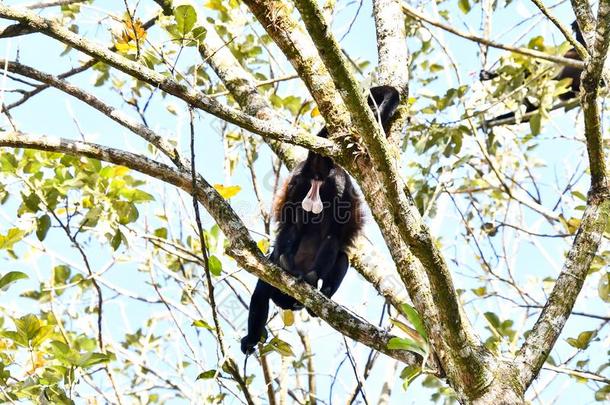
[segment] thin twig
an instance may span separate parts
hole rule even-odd
[[[584,68],[584,63],[577,60],[549,54],[531,49],[511,46],[502,44],[464,32],[458,30],[441,22],[429,18],[403,2],[402,5],[403,11],[407,14],[417,19],[419,19],[444,30],[460,37],[492,47],[509,51],[560,64],[582,69]]]

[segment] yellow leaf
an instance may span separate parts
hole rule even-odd
[[[146,32],[142,26],[141,22],[138,18],[134,21],[130,19],[123,21],[124,26],[123,37],[128,41],[132,40],[142,42],[146,37]]]
[[[263,254],[267,254],[268,250],[269,250],[270,244],[268,239],[265,238],[260,240],[257,243],[257,245]]]
[[[283,310],[282,315],[283,322],[285,326],[292,326],[294,323],[294,314],[292,310]]]
[[[115,45],[116,48],[118,52],[123,53],[128,53],[131,49],[135,49],[135,46],[131,44],[127,43],[116,42]]]
[[[319,110],[317,106],[315,106],[312,110],[310,114],[311,117],[313,118],[319,115],[320,115],[320,114]]]
[[[241,190],[241,186],[225,186],[221,184],[215,184],[214,187],[219,194],[225,199],[229,199],[233,197],[238,194]]]
[[[32,359],[31,370],[27,371],[28,374],[31,375],[35,373],[38,369],[42,368],[46,364],[46,360],[41,352],[36,352],[35,357],[34,355]]]

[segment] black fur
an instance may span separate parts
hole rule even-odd
[[[307,282],[316,287],[322,279],[321,293],[330,298],[337,291],[347,271],[349,264],[346,252],[362,228],[363,222],[360,197],[354,187],[348,174],[329,158],[310,151],[307,159],[299,164],[293,171],[276,198],[274,206],[275,220],[278,226],[274,249],[270,256],[270,260],[294,276]],[[282,309],[298,310],[303,308],[302,304],[290,296],[259,279],[251,298],[248,320],[248,333],[241,341],[241,350],[245,353],[251,353],[258,342],[266,340],[267,334],[265,328],[268,317],[270,299]],[[378,116],[385,131],[399,101],[399,93],[393,87],[381,86],[370,89],[369,106]],[[311,195],[315,183],[320,196],[316,201],[322,201],[321,213],[310,207],[306,210],[303,201]],[[324,127],[317,135],[326,138],[329,131]]]

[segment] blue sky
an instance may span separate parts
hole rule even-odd
[[[145,143],[91,108],[54,90],[48,90],[12,112],[23,131],[78,139],[75,119],[87,140],[134,151],[143,150]],[[253,231],[263,232],[246,166],[240,163],[233,178],[227,178],[224,168],[224,150],[217,121],[202,112],[197,121],[197,165],[209,182],[240,185],[244,190],[231,202]],[[6,59],[15,59],[18,51],[19,62],[53,73],[62,72],[84,60],[81,55],[73,51],[66,57],[59,57],[64,47],[40,34],[26,37],[0,41],[0,52]],[[323,322],[313,321],[301,325],[311,338],[315,353],[314,361],[320,374],[318,391],[325,397],[333,374],[344,355],[343,341],[340,335]],[[556,274],[550,263],[561,266],[566,245],[564,240],[541,239],[538,246],[526,242],[519,247],[515,266],[518,270],[518,280],[524,281]],[[549,206],[555,197],[551,186],[556,171],[563,177],[577,145],[573,140],[556,139],[557,131],[548,124],[540,138],[539,154],[548,164],[538,172],[548,185],[543,191],[543,199]],[[162,99],[157,92],[151,104],[150,120],[152,128],[180,140],[180,148],[187,153],[188,129],[185,125],[186,107],[171,98]],[[383,303],[355,271],[351,271],[334,299],[373,322],[377,322]],[[365,58],[376,64],[374,25],[371,18],[371,4],[367,1],[363,5],[354,27],[342,43],[352,58]],[[142,320],[162,308],[129,301],[109,303],[106,320],[107,330],[116,339],[120,339],[128,324],[136,328]],[[464,246],[462,237],[463,227],[454,213],[429,220],[433,232],[443,240],[447,257],[464,255],[475,268],[476,262],[469,247]],[[477,46],[453,35],[436,31],[445,41],[457,62],[465,84],[476,83],[480,64]],[[495,34],[505,32],[516,22],[537,11],[528,1],[517,1],[495,14],[492,38],[511,45],[526,29],[520,28],[501,37]],[[555,403],[589,403],[592,399],[591,390],[567,377],[559,377],[542,397],[544,402],[551,401],[559,391],[562,395]],[[132,260],[112,268],[105,276],[118,286],[131,290],[136,283],[142,285],[140,294],[151,296],[146,275],[137,271],[138,261]],[[468,314],[483,338],[489,337],[481,314],[490,309],[508,317],[514,315],[514,309],[500,301],[473,302],[467,306]],[[13,261],[2,255],[6,268],[37,271],[43,279],[57,260],[47,257],[37,257],[33,260]],[[426,403],[430,393],[416,382],[403,394],[398,377],[395,382],[393,404]],[[71,82],[93,90],[97,95],[115,106],[123,105],[118,96],[104,88],[92,88],[94,72],[85,72]],[[377,365],[366,386],[367,395],[372,403],[379,393],[389,362],[384,357]],[[455,77],[441,74],[441,78],[423,89],[414,84],[410,91],[415,98],[423,91],[441,94],[448,88],[456,86]],[[452,23],[462,30],[479,27],[478,8],[465,17],[456,7],[451,9]],[[599,323],[583,317],[571,317],[562,338],[595,327]],[[593,296],[577,302],[577,310],[607,315],[607,306]],[[468,289],[477,284],[468,269],[453,266],[455,287]],[[562,42],[560,34],[548,24],[537,23],[527,37],[542,35],[549,41]],[[352,370],[346,362],[339,375],[350,384],[334,387],[335,399],[339,400],[353,388]],[[109,249],[91,241],[88,250],[95,258],[94,267],[102,267],[110,257]],[[4,207],[0,224],[1,233],[12,224],[16,199]],[[260,180],[266,178],[271,171],[269,154],[264,153],[255,166]],[[199,336],[201,355],[213,364],[214,351],[209,337]],[[595,343],[590,350],[595,362],[606,362],[607,343]],[[51,231],[50,248],[65,252],[67,243],[58,231]],[[340,36],[356,8],[351,7],[334,22]],[[563,21],[569,24],[573,20],[568,1],[553,11]],[[9,305],[15,305],[35,311],[30,301],[12,295],[2,300]],[[106,26],[96,26],[92,17],[84,33],[106,38]],[[370,219],[366,235],[379,246],[383,246],[379,232]],[[227,328],[227,340],[234,354],[238,354],[238,339],[242,332],[233,333]],[[360,367],[366,360],[369,350],[358,344],[353,352]],[[291,330],[280,332],[281,337],[298,347],[298,336]],[[572,118],[568,117],[557,122],[558,127],[570,131],[573,126]],[[562,358],[574,352],[563,344],[553,355]],[[143,20],[152,14],[152,3],[139,7]],[[165,106],[171,102],[178,108],[178,117],[168,113]],[[169,186],[164,191],[171,201],[178,201],[178,196]],[[155,206],[144,208],[140,217],[155,215]],[[259,370],[251,360],[248,372],[258,374],[257,381],[261,379]],[[196,57],[191,48],[182,57],[186,63]],[[494,61],[504,52],[491,49],[489,60]],[[160,185],[150,181],[150,192],[160,192]],[[446,199],[438,204],[450,212],[452,206]],[[24,290],[37,285],[38,281],[33,277],[30,285],[19,285]],[[586,176],[577,189],[587,192]],[[417,159],[413,150],[408,149],[406,159]],[[283,86],[288,91],[298,88],[292,82]],[[78,256],[73,252],[64,253],[78,263]],[[264,186],[267,202],[271,201],[270,189]],[[540,255],[540,246],[548,252],[548,258]],[[183,214],[191,218],[190,205],[182,205],[189,210]],[[187,375],[196,376],[198,370],[193,368]],[[553,374],[542,372],[541,381]],[[135,113],[127,106],[122,106],[135,118]],[[549,230],[544,224],[537,223],[541,230]],[[432,15],[433,7],[427,7],[428,15]],[[89,10],[91,17],[97,16],[95,10]],[[83,308],[84,304],[76,303],[74,308]],[[255,277],[247,277],[252,285]],[[207,227],[212,223],[207,216]],[[447,60],[438,60],[446,66]],[[532,213],[525,213],[534,220]]]

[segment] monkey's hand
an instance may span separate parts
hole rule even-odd
[[[319,278],[316,270],[310,270],[310,271],[306,273],[303,277],[304,280],[313,287],[317,288]]]
[[[300,276],[299,272],[294,268],[294,258],[292,255],[286,254],[281,254],[279,257],[278,263],[280,267],[290,274],[296,277]]]
[[[268,336],[266,329],[264,329],[263,334],[260,338],[256,339],[257,338],[247,335],[241,339],[241,349],[242,353],[247,354],[252,354],[255,350],[256,345],[259,343],[263,343],[267,340]]]

